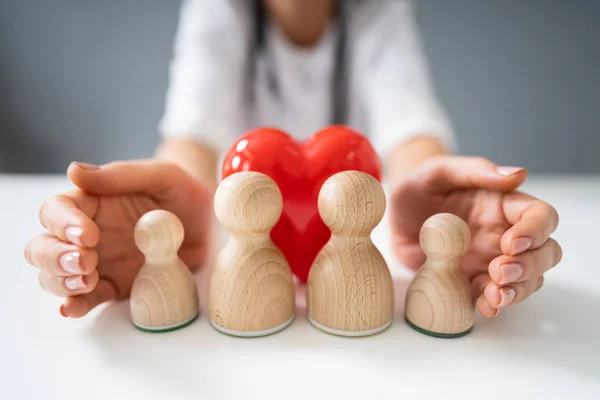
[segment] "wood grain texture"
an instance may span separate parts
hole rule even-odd
[[[283,204],[281,193],[275,182],[266,175],[255,172],[238,172],[226,178],[219,186],[215,195],[215,211],[217,218],[230,234],[230,239],[217,257],[211,277],[209,292],[209,312],[212,323],[218,329],[230,334],[242,336],[258,336],[276,331],[279,327],[284,328],[294,316],[295,300],[295,289],[290,268],[283,254],[270,238],[270,230],[275,226],[282,212]]]
[[[325,182],[320,191],[318,199],[319,212],[323,220],[332,232],[331,238],[318,255],[311,269],[308,280],[307,297],[308,315],[314,325],[331,333],[350,336],[357,336],[374,333],[388,326],[393,316],[394,291],[392,278],[387,265],[379,251],[371,241],[370,234],[383,217],[386,205],[385,194],[379,182],[370,175],[355,171],[346,171],[334,175]]]
[[[183,227],[179,219],[172,213],[162,210],[154,210],[144,215],[138,222],[135,228],[135,242],[146,258],[145,263],[140,270],[132,286],[130,305],[133,322],[140,328],[151,330],[171,329],[191,321],[198,313],[199,303],[197,289],[193,276],[188,267],[179,259],[177,252],[183,241],[184,233]]]
[[[420,234],[420,244],[427,257],[426,261],[418,271],[407,291],[405,306],[405,317],[410,323],[426,333],[436,336],[448,337],[459,336],[469,331],[473,327],[474,313],[474,301],[472,295],[471,286],[459,263],[461,258],[466,252],[470,245],[470,230],[467,224],[460,218],[451,214],[443,213],[432,216],[423,224]]]

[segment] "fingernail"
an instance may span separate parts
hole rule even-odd
[[[83,272],[81,267],[80,260],[80,252],[71,252],[63,255],[60,259],[60,264],[63,269],[68,272],[75,274],[80,274]]]
[[[81,168],[87,170],[92,171],[101,169],[100,168],[100,166],[83,162],[75,162],[76,165]]]
[[[500,294],[501,298],[500,302],[498,306],[500,308],[504,307],[508,305],[515,299],[516,293],[514,289],[510,287],[504,287],[500,289]]]
[[[65,308],[64,304],[62,305],[61,305],[59,309],[59,313],[62,315],[60,316],[67,317],[66,313],[65,312]]]
[[[65,285],[68,289],[73,290],[78,290],[85,289],[87,286],[84,281],[82,276],[77,276],[75,277],[69,277],[65,278]]]
[[[521,277],[523,273],[523,266],[518,263],[510,263],[500,266],[500,272],[501,278],[499,283],[503,284],[510,283],[517,281]]]
[[[525,169],[521,167],[501,166],[496,168],[496,171],[500,174],[504,176],[510,176],[524,170]]]
[[[527,250],[531,247],[532,243],[532,239],[525,237],[521,238],[518,238],[512,241],[512,248],[513,254],[519,254]]]
[[[77,245],[83,245],[82,243],[82,239],[81,239],[83,232],[82,228],[73,226],[69,227],[66,227],[65,234],[70,242]]]

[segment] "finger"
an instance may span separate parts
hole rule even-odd
[[[555,240],[550,238],[540,247],[515,256],[506,255],[502,255],[493,260],[489,266],[489,274],[494,282],[500,285],[503,285],[515,282],[524,282],[541,276],[560,262],[562,258],[562,250],[559,244]]]
[[[498,315],[499,310],[493,307],[488,303],[483,294],[484,290],[491,281],[490,275],[486,272],[482,272],[477,275],[472,279],[471,283],[473,291],[474,298],[476,299],[476,306],[479,310],[481,314],[487,318],[492,318]]]
[[[394,245],[393,250],[396,257],[401,264],[414,271],[415,271],[424,263],[426,258],[419,244],[399,245]]]
[[[488,302],[483,294],[477,298],[476,306],[479,311],[483,316],[487,318],[491,318],[496,317],[499,313],[499,309],[497,308],[492,307],[492,305]]]
[[[92,249],[80,248],[72,244],[63,242],[49,234],[43,234],[35,237],[29,241],[25,248],[24,255],[27,262],[33,266],[37,267],[44,273],[50,275],[63,277],[77,275],[89,275],[95,270],[98,260],[98,256],[96,251]]]
[[[521,253],[529,249],[534,249],[542,246],[553,232],[558,228],[559,218],[557,211],[550,205],[532,196],[519,192],[515,192],[505,195],[503,201],[503,211],[508,222],[514,225],[502,236],[501,243],[501,248],[504,254],[513,255]]]
[[[471,282],[473,297],[478,298],[483,292],[486,286],[491,282],[491,278],[487,272],[482,272],[472,278]]]
[[[415,170],[414,178],[426,184],[434,192],[444,193],[456,189],[485,189],[504,192],[512,191],[521,185],[527,177],[527,172],[524,168],[516,167],[500,167],[491,161],[480,157],[467,157],[443,156],[429,159],[419,168]]]
[[[93,214],[87,214],[80,208],[86,208],[88,212],[95,212],[96,205],[90,203],[96,203],[98,200],[90,197],[83,197],[82,193],[72,196],[63,194],[54,196],[44,202],[39,211],[39,217],[40,223],[54,235],[65,242],[69,242],[82,247],[93,247],[98,243],[99,237],[99,231],[97,226],[91,217]],[[79,200],[79,207],[73,199]]]
[[[485,299],[489,302],[492,307],[501,308],[520,303],[541,287],[543,283],[543,276],[523,282],[519,282],[508,285],[501,286],[492,281],[485,289],[484,292]]]
[[[67,174],[72,183],[86,192],[104,195],[112,195],[134,193],[146,193],[158,197],[169,194],[178,187],[185,187],[182,182],[191,178],[186,172],[175,164],[167,161],[151,160],[137,160],[135,161],[115,162],[99,166],[76,162],[72,163],[67,170]]]
[[[84,316],[95,307],[103,303],[117,298],[117,292],[113,284],[109,281],[105,279],[100,279],[95,289],[91,292],[86,294],[70,297],[68,297],[60,308],[60,312],[63,316],[73,318],[80,318]]]
[[[43,272],[39,274],[39,282],[42,288],[48,292],[57,296],[64,297],[72,296],[91,292],[97,285],[99,278],[97,271],[94,271],[88,275],[81,275],[65,277],[49,275]]]

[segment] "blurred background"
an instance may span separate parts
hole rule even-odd
[[[158,141],[157,125],[162,113],[180,0],[49,0],[0,0],[0,172],[27,172],[48,173],[63,172],[71,160],[79,160],[95,163],[151,156]],[[537,173],[600,173],[600,0],[415,0],[421,27],[438,92],[455,125],[462,154],[481,155],[505,165],[522,165]]]

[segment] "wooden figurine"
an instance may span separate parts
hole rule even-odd
[[[332,176],[323,184],[318,197],[318,207],[321,217],[332,233],[331,238],[319,253],[310,270],[307,289],[308,315],[310,322],[316,327],[326,332],[343,336],[364,336],[381,332],[390,326],[393,317],[394,299],[393,281],[387,265],[379,251],[371,241],[370,234],[383,217],[386,205],[385,194],[379,182],[369,174],[356,171],[345,171]]]
[[[187,325],[197,318],[199,311],[199,302],[197,288],[190,270],[179,258],[177,253],[183,241],[184,231],[182,223],[173,213],[162,210],[153,210],[142,216],[136,225],[134,235],[136,244],[145,257],[145,263],[140,270],[132,286],[130,305],[133,322],[138,328],[148,331],[165,331],[177,329]]]
[[[459,263],[461,258],[469,248],[471,235],[468,225],[460,218],[452,214],[442,213],[430,217],[423,225],[420,232],[420,244],[427,258],[423,266],[419,269],[407,291],[405,306],[405,317],[410,326],[422,333],[437,337],[448,338],[460,337],[470,332],[473,326],[474,314],[474,303],[471,291],[471,286]]]
[[[217,257],[210,282],[209,295],[209,311],[211,322],[217,330],[230,335],[248,337],[263,336],[277,332],[288,326],[294,318],[295,300],[295,288],[290,268],[282,252],[271,240],[270,232],[280,218],[283,206],[282,196],[276,183],[267,175],[256,172],[237,172],[224,179],[217,189],[215,196],[215,210],[217,218],[230,235],[230,239]]]

